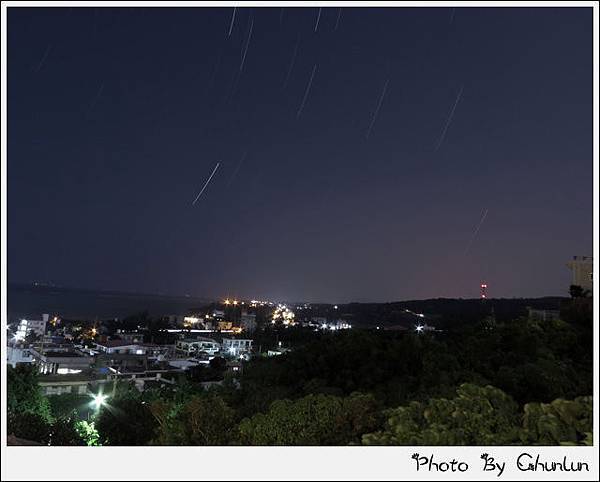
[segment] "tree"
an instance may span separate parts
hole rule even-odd
[[[85,417],[85,414],[89,412],[90,395],[85,394],[66,393],[58,395],[52,395],[47,397],[48,401],[50,405],[51,413],[54,418],[66,417],[72,415],[74,411],[80,418]]]
[[[76,416],[58,417],[51,425],[49,436],[49,445],[56,446],[71,446],[86,445],[86,442],[78,429],[78,420]]]
[[[42,336],[37,333],[33,331],[29,331],[26,335],[23,341],[26,346],[28,346],[37,342],[41,340]]]
[[[524,406],[523,428],[521,435],[522,444],[541,445],[592,445],[593,418],[593,408],[592,397],[579,397],[572,400],[557,399],[548,404],[538,403],[529,403]]]
[[[95,426],[99,434],[99,443],[103,445],[130,446],[145,445],[153,439],[156,427],[156,422],[146,402],[142,399],[141,395],[132,390],[119,393],[113,398],[109,398],[96,417]]]
[[[75,426],[78,433],[81,438],[85,443],[85,445],[92,446],[99,446],[99,435],[97,430],[96,430],[94,422],[89,422],[84,420],[76,423]]]
[[[18,437],[33,441],[38,442],[44,445],[61,446],[68,446],[85,445],[85,441],[81,436],[77,429],[78,420],[74,417],[63,417],[51,420],[33,412],[25,412],[21,413],[9,413],[8,420],[9,434],[13,434]]]
[[[367,434],[362,437],[363,444],[368,445],[503,445],[517,442],[519,434],[519,418],[518,407],[511,397],[495,387],[490,386],[482,387],[470,384],[463,384],[457,389],[455,399],[432,399],[427,402],[414,401],[407,405],[388,411],[388,418],[383,431]]]
[[[151,403],[150,410],[158,422],[158,429],[155,443],[161,445],[226,445],[232,441],[232,431],[235,424],[235,412],[224,401],[221,397],[212,394],[195,395],[183,403],[177,403],[160,400]]]
[[[7,415],[7,424],[8,434],[17,436],[17,437],[40,443],[45,445],[49,445],[51,425],[48,419],[40,414],[28,411],[20,412],[9,411]]]
[[[191,367],[186,370],[187,377],[189,381],[198,383],[210,381],[218,381],[223,380],[227,364],[225,359],[221,357],[216,357],[209,361],[208,366],[199,365]]]
[[[7,412],[14,414],[21,414],[28,413],[36,415],[47,422],[51,421],[50,405],[47,400],[38,384],[39,376],[39,372],[35,366],[27,364],[20,364],[15,368],[7,365]]]
[[[258,445],[345,445],[359,442],[361,434],[373,429],[377,426],[376,404],[373,396],[356,393],[344,398],[321,394],[307,396],[298,400],[276,400],[266,414],[256,414],[251,418],[243,420],[239,426],[241,444]]]
[[[584,296],[584,290],[581,286],[577,285],[570,285],[569,292],[569,293],[572,298],[579,298]]]

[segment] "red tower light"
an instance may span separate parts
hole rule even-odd
[[[487,285],[486,283],[482,283],[480,286],[481,290],[481,299],[486,299],[487,297]]]

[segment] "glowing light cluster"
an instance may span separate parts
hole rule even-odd
[[[197,325],[201,320],[201,319],[195,316],[186,316],[185,318],[184,316],[183,324],[185,328],[188,328]]]
[[[339,330],[351,329],[352,327],[351,325],[345,322],[337,322],[335,323],[326,324],[321,325],[321,329],[324,330],[336,331]]]
[[[291,326],[295,325],[295,316],[294,312],[289,309],[285,304],[278,304],[276,308],[273,313],[272,320],[273,324],[280,322],[286,326]]]
[[[420,334],[425,332],[428,331],[436,331],[435,328],[426,324],[424,324],[418,323],[415,327],[414,329],[416,333]]]

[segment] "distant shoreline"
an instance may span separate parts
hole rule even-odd
[[[123,292],[112,290],[98,290],[73,288],[27,283],[7,283],[7,313],[9,323],[24,317],[40,317],[43,313],[56,314],[68,319],[104,319],[123,318],[141,312],[147,312],[151,316],[184,315],[190,310],[215,301],[209,299],[189,296]]]
[[[20,282],[7,282],[7,288],[20,290],[25,289],[52,289],[65,291],[86,293],[93,294],[98,294],[126,296],[133,296],[131,297],[143,296],[190,299],[198,300],[209,303],[215,301],[214,299],[206,298],[190,295],[155,293],[125,291],[106,289],[78,288],[67,286],[32,282],[28,283]]]

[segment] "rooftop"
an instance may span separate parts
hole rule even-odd
[[[119,340],[106,340],[108,341],[100,342],[96,342],[96,345],[108,348],[111,348],[127,346],[136,346],[140,344],[132,342],[131,341]]]
[[[46,351],[42,354],[48,358],[77,358],[88,357],[83,353],[74,350],[72,351]]]

